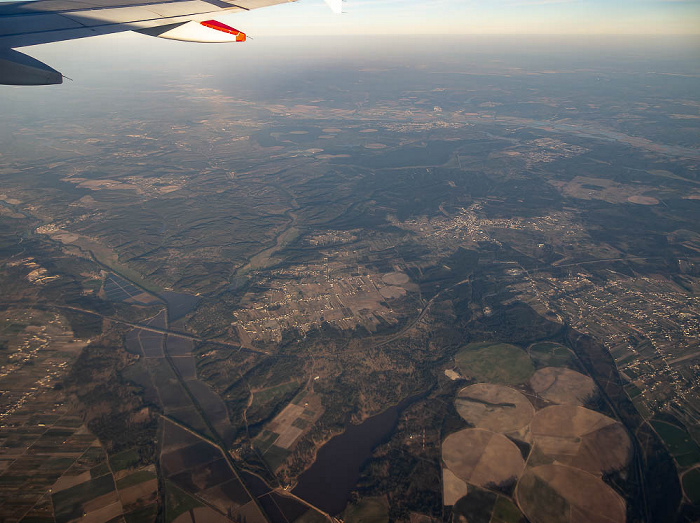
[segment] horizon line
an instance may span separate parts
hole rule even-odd
[[[405,33],[340,33],[336,34],[324,33],[314,33],[306,34],[290,33],[286,34],[276,33],[258,33],[256,37],[288,38],[292,37],[296,38],[313,37],[383,37],[387,36],[406,37],[521,37],[620,37],[635,38],[642,37],[647,38],[651,37],[664,38],[696,38],[700,39],[700,33],[604,33],[488,33]]]

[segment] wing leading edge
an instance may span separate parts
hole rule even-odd
[[[212,18],[213,13],[251,10],[298,0],[58,0],[57,0],[36,0],[25,2],[10,2],[0,3],[0,84],[15,85],[45,85],[62,83],[62,75],[47,65],[14,49],[20,47],[125,31],[136,31],[156,37],[197,42],[241,42],[246,40],[245,34]]]

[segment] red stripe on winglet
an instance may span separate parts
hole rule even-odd
[[[238,30],[220,22],[215,20],[201,21],[200,24],[208,28],[237,36],[236,37],[236,41],[246,41],[246,35]]]

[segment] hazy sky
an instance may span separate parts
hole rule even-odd
[[[208,63],[218,60],[242,60],[248,56],[268,62],[274,54],[266,57],[263,43],[271,40],[270,35],[357,35],[357,45],[352,38],[329,40],[328,46],[315,50],[324,56],[352,56],[361,52],[360,48],[376,46],[379,52],[384,44],[365,35],[397,34],[436,35],[595,35],[584,37],[585,43],[600,47],[598,54],[608,52],[616,43],[601,35],[697,35],[690,38],[673,38],[673,44],[683,56],[685,68],[691,61],[700,65],[700,0],[346,0],[343,14],[337,15],[321,0],[301,0],[280,5],[246,12],[216,14],[216,18],[246,33],[255,39],[247,44],[208,45],[166,41],[129,32],[89,39],[55,43],[25,49],[28,54],[55,67],[69,77],[83,78],[95,68],[94,64],[112,64],[121,58],[129,62],[113,69],[134,73],[140,63],[149,68],[167,58],[182,61],[182,71],[200,69],[197,64],[184,63],[188,57]],[[545,45],[544,51],[560,49],[556,39],[545,38],[539,45]],[[662,43],[658,38],[645,39],[641,42],[653,50]],[[294,57],[298,51],[287,45],[286,54]],[[517,41],[511,50],[518,52],[524,48]],[[424,46],[422,39],[417,39],[415,45]]]
[[[299,2],[236,15],[227,15],[226,19],[250,34],[393,34],[397,33],[434,34],[695,34],[700,34],[700,0],[348,0],[345,4],[345,15],[333,15],[322,0],[300,0]]]

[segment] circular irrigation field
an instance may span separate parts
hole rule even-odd
[[[550,342],[539,342],[530,346],[528,350],[530,357],[537,368],[548,367],[570,367],[575,365],[576,358],[569,348],[558,343]]]
[[[442,455],[444,463],[451,472],[460,479],[470,484],[482,487],[504,484],[516,480],[522,472],[525,464],[519,449],[515,444],[503,435],[482,429],[466,429],[447,436],[442,446]]]
[[[537,371],[531,378],[529,382],[533,390],[543,398],[554,403],[572,405],[583,405],[588,398],[592,397],[596,389],[595,384],[591,378],[567,368],[553,367],[546,367]]]
[[[523,350],[514,345],[502,344],[470,344],[463,348],[454,358],[463,375],[473,377],[479,381],[502,384],[515,385],[526,382],[534,372],[534,367],[527,353]]]
[[[455,400],[455,405],[460,416],[475,427],[503,433],[515,431],[525,427],[530,421],[535,413],[534,408],[526,397],[514,389],[504,386],[485,383],[481,383],[464,388],[458,394]]]
[[[589,472],[598,474],[623,468],[631,458],[631,441],[623,425],[615,420],[597,412],[577,406],[557,405],[537,411],[530,425],[532,439],[537,450],[551,459]]]
[[[531,523],[624,523],[626,519],[626,506],[624,500],[598,477],[579,469],[557,464],[538,466],[528,470],[519,481],[515,494],[518,504],[525,515]]]

